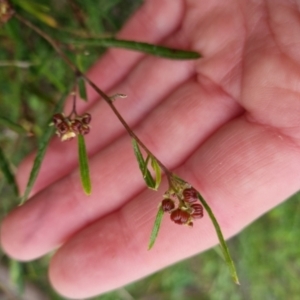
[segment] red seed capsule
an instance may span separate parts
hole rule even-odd
[[[56,127],[58,131],[61,135],[65,134],[69,129],[69,128],[68,124],[64,121],[62,121],[62,122],[56,125]]]
[[[190,217],[190,214],[187,212],[180,209],[177,209],[172,212],[170,217],[172,221],[173,221],[177,224],[181,224],[179,225],[185,224],[187,223]]]
[[[193,188],[188,188],[184,190],[183,189],[183,193],[184,201],[188,203],[192,203],[196,201],[197,201],[197,191]]]
[[[88,125],[83,125],[80,130],[79,133],[83,135],[85,135],[89,133],[90,131],[90,129]]]
[[[161,204],[162,206],[162,210],[165,212],[169,212],[175,208],[175,206],[174,201],[173,201],[170,199],[164,199]]]
[[[78,119],[76,119],[72,121],[72,123],[71,127],[73,131],[77,134],[79,134],[81,132],[83,125]]]
[[[201,204],[192,204],[191,207],[193,209],[193,213],[192,211],[191,216],[195,219],[199,219],[203,217],[203,208]]]
[[[53,122],[55,126],[64,121],[64,117],[61,113],[57,113],[55,114],[54,114],[52,118],[52,122]]]
[[[81,119],[83,124],[89,124],[91,120],[91,115],[89,113],[85,113],[81,118],[83,119]]]

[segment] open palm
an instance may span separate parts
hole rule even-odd
[[[110,50],[90,71],[88,76],[110,95],[118,92],[127,94],[129,98],[117,100],[116,106],[140,138],[165,165],[198,189],[211,206],[227,238],[235,234],[248,224],[298,190],[300,179],[300,146],[298,141],[300,120],[300,29],[299,4],[293,1],[265,0],[257,1],[149,0],[134,16],[120,33],[119,37],[150,42],[157,42],[174,47],[192,49],[201,52],[204,58],[194,61],[172,61],[121,50]],[[76,141],[61,143],[58,139],[52,140],[31,198],[25,205],[14,210],[3,222],[1,236],[3,248],[12,257],[22,260],[34,259],[60,246],[50,264],[50,280],[59,292],[70,297],[87,297],[113,289],[142,277],[179,260],[188,257],[215,245],[217,241],[213,226],[207,216],[195,223],[193,229],[176,225],[166,218],[153,250],[147,251],[148,240],[161,196],[167,187],[166,181],[162,185],[161,194],[147,190],[137,166],[129,137],[104,101],[99,101],[95,92],[89,89],[90,102],[79,104],[79,111],[88,110],[93,116],[91,133],[87,137],[87,146],[91,157],[90,162],[93,194],[87,199],[81,189],[77,164]],[[32,163],[32,155],[20,167],[18,177],[20,187],[24,190]],[[71,105],[67,104],[66,113]]]

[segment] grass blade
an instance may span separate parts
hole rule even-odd
[[[222,252],[226,263],[227,263],[229,269],[234,282],[237,284],[240,284],[239,281],[235,267],[234,263],[230,255],[229,250],[226,243],[222,233],[219,225],[211,209],[207,203],[204,199],[200,194],[201,193],[197,193],[198,197],[198,198],[204,207],[210,218],[215,228],[219,241],[221,249]]]
[[[20,205],[22,205],[27,199],[30,193],[38,175],[47,147],[50,140],[54,133],[55,129],[52,127],[48,126],[45,130],[43,135],[40,140],[36,156],[34,162],[24,194],[21,199]],[[65,99],[65,94],[58,102],[54,110],[53,114],[57,112],[61,112]],[[52,122],[51,121],[50,119],[48,123]]]
[[[134,152],[138,162],[139,167],[141,171],[146,184],[147,184],[148,187],[152,189],[155,189],[155,182],[150,172],[147,168],[147,166],[146,161],[148,160],[145,161],[138,145],[137,141],[134,139],[132,139],[132,141]]]
[[[95,46],[110,47],[123,48],[132,50],[142,52],[156,56],[172,59],[181,59],[186,60],[193,59],[197,59],[202,56],[198,53],[193,51],[189,51],[174,49],[156,45],[146,43],[127,40],[123,40],[112,38],[103,38],[99,39],[84,39],[75,41],[71,41],[72,44],[76,44],[88,46]]]
[[[158,235],[158,234],[162,220],[164,212],[163,211],[161,205],[160,206],[156,216],[153,228],[151,234],[149,243],[148,248],[149,251],[153,246],[155,242]]]
[[[8,183],[13,189],[14,192],[17,197],[18,195],[18,188],[16,183],[15,178],[10,168],[9,162],[8,161],[3,152],[1,148],[0,149],[0,168]]]
[[[87,96],[85,81],[82,77],[79,77],[77,83],[78,81],[79,94],[81,99],[87,102],[88,101]]]
[[[16,4],[21,7],[21,8],[41,21],[51,27],[57,28],[56,27],[58,26],[57,22],[53,17],[46,13],[50,10],[49,8],[44,5],[37,3],[39,2],[31,1],[26,0],[28,1],[15,0]]]
[[[4,126],[9,128],[19,134],[26,134],[28,133],[25,128],[14,122],[3,116],[0,116],[0,124]]]
[[[151,157],[151,165],[155,173],[155,188],[153,189],[158,190],[158,189],[160,185],[162,177],[161,170],[161,169],[155,158]]]
[[[82,56],[83,58],[82,54],[77,54],[76,57],[76,64],[78,69],[82,72],[83,72],[85,71],[83,67],[83,61]]]
[[[9,263],[9,267],[10,279],[13,283],[17,289],[19,295],[22,295],[24,290],[25,280],[23,263],[17,261],[13,259],[10,259]]]
[[[149,155],[147,155],[144,165],[143,176],[145,179],[147,176],[147,172],[149,172],[148,168],[148,164],[150,160],[151,156]]]
[[[87,152],[86,151],[85,141],[83,135],[79,134],[78,137],[78,145],[79,163],[81,180],[82,186],[84,191],[86,195],[90,195],[91,193],[91,183],[89,169]]]

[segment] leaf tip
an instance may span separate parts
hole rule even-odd
[[[239,285],[240,286],[241,285],[239,281],[239,279],[236,274],[233,279],[235,284]]]
[[[87,189],[85,187],[84,192],[86,196],[90,196],[92,192],[91,193],[91,188]]]

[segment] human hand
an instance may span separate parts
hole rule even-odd
[[[284,1],[213,1],[189,0],[183,1],[153,0],[147,2],[128,23],[120,34],[122,38],[162,43],[179,48],[189,48],[203,53],[203,58],[196,61],[170,61],[121,50],[110,50],[91,70],[88,75],[101,88],[111,94],[118,92],[128,94],[127,100],[117,100],[116,106],[141,139],[164,164],[198,189],[211,206],[226,237],[230,237],[265,212],[298,190],[300,179],[299,164],[300,160],[298,136],[300,103],[298,99],[300,74],[299,69],[299,10],[296,4]],[[22,260],[34,259],[60,246],[52,259],[49,271],[52,284],[60,293],[73,298],[87,297],[116,288],[215,245],[218,241],[213,226],[206,215],[190,229],[164,219],[156,244],[151,251],[147,251],[148,240],[161,197],[168,184],[164,182],[160,194],[146,189],[135,159],[129,138],[104,101],[97,101],[96,93],[89,89],[89,103],[80,102],[79,111],[89,110],[93,117],[91,133],[87,137],[87,147],[91,155],[90,164],[93,187],[92,195],[86,199],[81,189],[77,161],[76,142],[62,143],[55,137],[50,146],[30,200],[7,216],[2,225],[1,239],[4,250],[14,258]],[[32,164],[32,155],[20,167],[18,174],[19,186],[24,190]]]

